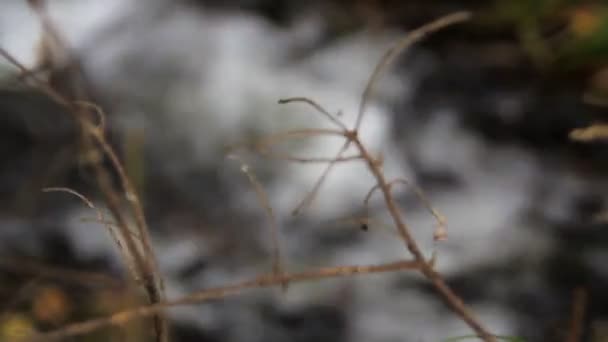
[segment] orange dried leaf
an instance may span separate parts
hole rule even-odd
[[[69,300],[64,292],[58,288],[54,287],[46,287],[40,291],[34,299],[33,308],[33,312],[36,319],[46,322],[62,323],[67,317],[70,310]]]

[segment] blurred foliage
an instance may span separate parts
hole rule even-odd
[[[41,289],[36,295],[33,300],[32,310],[35,318],[39,321],[58,325],[65,323],[71,309],[70,310],[71,305],[66,293],[59,288],[54,286],[48,286]]]
[[[14,341],[20,339],[26,338],[33,335],[36,331],[34,326],[34,322],[28,317],[24,315],[18,314],[12,314],[7,316],[0,321],[0,341],[3,342]]]
[[[539,0],[535,1],[521,0],[500,0],[483,20],[487,24],[491,22],[498,26],[507,25],[513,28],[520,41],[522,47],[539,65],[563,68],[579,67],[597,63],[602,64],[608,56],[608,3],[583,1],[563,0]]]
[[[539,70],[554,73],[562,73],[583,72],[588,82],[587,99],[595,104],[604,102],[608,94],[608,2],[572,0],[498,0],[487,14],[478,20],[485,26],[513,30],[521,48]]]

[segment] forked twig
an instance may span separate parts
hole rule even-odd
[[[428,34],[449,25],[467,20],[472,16],[469,12],[459,12],[438,19],[411,32],[385,53],[375,68],[362,95],[354,129],[343,131],[346,141],[343,148],[337,157],[342,157],[342,154],[351,143],[355,145],[376,181],[377,187],[381,192],[385,203],[400,236],[408,250],[421,265],[421,272],[433,285],[438,292],[447,303],[469,326],[480,338],[487,342],[495,342],[496,338],[485,328],[461,299],[447,284],[438,272],[434,270],[434,257],[429,263],[425,258],[416,241],[411,234],[391,194],[391,184],[386,179],[382,169],[382,163],[373,157],[359,138],[359,131],[367,102],[371,96],[373,88],[383,72],[396,58],[402,51]],[[303,204],[309,204],[329,171],[334,164],[330,163],[313,189],[304,200]],[[443,238],[443,231],[434,238]],[[444,222],[440,218],[439,222]]]

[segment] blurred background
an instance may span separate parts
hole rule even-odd
[[[352,125],[365,84],[380,57],[397,39],[426,22],[458,10],[473,11],[473,20],[437,32],[405,53],[378,84],[362,125],[362,139],[373,153],[383,153],[387,177],[403,177],[421,187],[438,210],[447,218],[448,241],[433,243],[434,220],[410,189],[395,187],[395,194],[408,223],[427,256],[437,251],[437,268],[493,333],[536,341],[565,341],[571,332],[573,302],[582,307],[582,338],[567,341],[608,341],[608,240],[606,202],[608,191],[606,143],[570,141],[570,131],[604,120],[608,103],[608,6],[604,2],[564,0],[424,1],[359,0],[349,1],[235,0],[48,0],[48,12],[79,65],[91,99],[106,110],[108,134],[141,195],[168,298],[176,298],[202,289],[247,279],[272,270],[272,245],[269,219],[239,163],[227,158],[227,147],[293,128],[330,127],[321,117],[302,104],[278,105],[279,98],[306,95]],[[0,341],[10,341],[34,331],[46,331],[136,305],[139,301],[127,284],[128,272],[113,241],[90,208],[65,193],[42,193],[42,187],[72,187],[103,207],[94,179],[83,165],[73,118],[47,98],[18,82],[16,69],[2,59],[0,69]],[[238,296],[170,310],[172,341],[274,341],[433,342],[472,333],[444,304],[424,278],[411,271],[292,284],[285,293],[277,289],[253,290]],[[294,218],[290,213],[312,188],[324,165],[287,163],[246,152],[240,154],[267,192],[279,224],[284,266],[294,272],[323,266],[379,263],[408,258],[378,197],[365,209],[363,199],[375,182],[362,162],[336,165],[310,207]],[[27,66],[41,65],[41,24],[25,1],[5,0],[0,5],[0,45]],[[104,329],[69,341],[151,341],[146,321],[136,321],[121,328]],[[304,156],[333,157],[342,144],[339,139],[311,138],[285,144],[284,151]],[[61,55],[50,77],[57,86],[62,86]],[[375,219],[364,232],[354,218],[364,215]]]

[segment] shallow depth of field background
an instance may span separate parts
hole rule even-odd
[[[362,137],[372,151],[383,154],[388,177],[405,177],[423,188],[436,208],[447,217],[449,239],[434,247],[432,236],[434,221],[409,189],[396,187],[394,192],[410,226],[428,256],[437,247],[437,268],[492,332],[533,341],[562,341],[568,330],[574,289],[582,289],[588,296],[584,326],[584,341],[608,341],[608,231],[606,214],[608,151],[604,142],[581,143],[568,140],[570,130],[608,119],[608,7],[601,2],[540,0],[436,1],[147,0],[50,0],[50,13],[86,72],[88,88],[107,113],[109,133],[142,197],[169,298],[253,277],[271,270],[271,243],[268,218],[237,162],[227,158],[225,147],[289,129],[328,126],[306,106],[276,104],[281,97],[310,96],[351,124],[366,82],[375,64],[396,39],[423,23],[456,10],[473,10],[473,21],[441,30],[407,52],[379,83],[364,120]],[[71,118],[43,97],[19,86],[13,67],[0,60],[0,342],[31,330],[50,330],[137,304],[124,282],[127,272],[104,226],[90,220],[95,213],[67,194],[40,192],[46,186],[69,186],[102,205],[91,178],[79,163]],[[471,332],[442,302],[425,279],[415,273],[393,273],[290,285],[286,294],[277,289],[252,290],[236,297],[170,310],[173,341],[263,342],[270,341],[434,342]],[[321,266],[380,263],[408,256],[390,225],[374,224],[365,232],[351,218],[369,215],[379,222],[390,222],[378,197],[365,212],[362,200],[374,183],[363,163],[355,162],[335,167],[311,207],[295,218],[290,213],[304,197],[324,168],[320,165],[294,164],[246,153],[242,156],[263,184],[279,220],[284,261],[288,270],[299,271]],[[23,1],[5,0],[0,3],[0,45],[28,66],[34,64],[41,27]],[[124,327],[79,337],[72,341],[147,341],[146,325],[135,322]],[[288,144],[287,151],[304,156],[334,156],[342,142],[326,138],[311,138]]]

